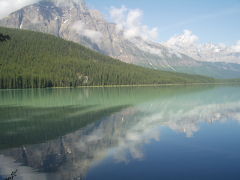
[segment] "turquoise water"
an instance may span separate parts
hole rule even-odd
[[[67,180],[78,179],[95,180],[132,179],[197,180],[204,179],[208,180],[223,179],[240,180],[240,174],[240,86],[177,86],[173,87],[150,87],[104,88],[60,89],[18,90],[0,90],[0,180],[10,177],[11,172],[17,171],[14,179],[25,180]]]

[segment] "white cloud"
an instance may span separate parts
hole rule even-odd
[[[76,21],[72,26],[71,28],[78,34],[84,36],[85,36],[92,40],[93,42],[100,43],[102,39],[102,34],[100,32],[93,30],[89,29],[80,21]]]
[[[134,40],[133,38],[132,42],[135,43],[136,46],[143,51],[153,54],[155,54],[161,57],[163,57],[164,56],[162,50],[162,48],[158,48],[160,47],[158,45],[160,44],[156,44],[155,46],[151,45],[149,45],[147,41],[141,41],[137,39],[138,40]]]
[[[118,31],[122,31],[124,36],[126,39],[130,39],[138,37],[140,37],[146,40],[156,40],[158,36],[158,29],[156,28],[150,28],[142,23],[143,11],[142,11],[139,9],[129,9],[124,6],[120,7],[122,8],[118,8],[112,7],[110,10],[110,16],[113,21],[117,24],[117,29]]]
[[[233,51],[236,52],[240,52],[240,39],[239,42],[238,40],[236,44],[232,46]]]
[[[0,0],[0,8],[1,6],[0,14],[0,18],[2,18],[19,9],[25,6],[38,2],[40,0]]]
[[[47,175],[43,173],[35,173],[37,172],[30,167],[24,166],[23,166],[19,163],[16,162],[12,157],[8,157],[3,155],[0,155],[0,173],[1,175],[5,176],[9,176],[10,175],[12,171],[17,169],[17,179],[22,180],[20,179],[29,180],[33,180],[31,179],[40,180],[45,180],[47,179]],[[2,176],[1,177],[2,180]]]
[[[193,31],[188,30],[184,30],[183,34],[179,35],[176,35],[171,38],[167,41],[167,44],[171,46],[171,45],[184,46],[190,46],[194,44],[196,44],[199,39],[198,36],[195,35],[191,32]]]

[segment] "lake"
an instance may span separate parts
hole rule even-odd
[[[240,86],[216,86],[210,85],[196,86],[149,87],[94,88],[62,89],[0,90],[0,180],[4,180],[12,174],[16,180],[120,180],[126,179],[149,180],[240,180]]]

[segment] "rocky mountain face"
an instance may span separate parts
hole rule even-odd
[[[124,38],[123,32],[117,30],[117,28],[115,24],[107,22],[99,11],[88,9],[84,0],[44,0],[23,8],[11,14],[0,21],[0,26],[38,31],[52,34],[59,37],[82,44],[101,53],[111,56],[125,62],[143,66],[149,68],[197,74],[206,75],[222,78],[233,78],[240,77],[240,65],[236,67],[235,65],[229,64],[226,66],[210,63],[203,63],[194,59],[175,50],[168,48],[163,45],[149,41],[144,40],[140,38],[128,39]]]

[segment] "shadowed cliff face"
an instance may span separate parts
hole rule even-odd
[[[13,105],[15,98],[16,106],[0,107],[1,117],[0,123],[1,131],[1,142],[10,146],[6,149],[0,151],[0,175],[6,175],[10,171],[18,169],[19,179],[56,179],[81,179],[85,177],[90,169],[98,165],[107,158],[111,157],[114,162],[123,163],[127,163],[145,159],[143,148],[146,144],[150,144],[154,141],[161,143],[161,139],[166,137],[166,133],[162,138],[162,128],[167,128],[174,132],[178,132],[188,138],[194,139],[194,135],[201,131],[201,124],[206,124],[213,125],[219,123],[226,123],[231,120],[240,122],[240,104],[239,87],[216,87],[196,88],[158,88],[108,89],[102,90],[102,89],[86,91],[78,90],[71,91],[63,90],[59,90],[49,93],[45,92],[19,93],[10,93],[7,97],[4,91],[5,98],[2,103],[6,105],[6,101]],[[22,138],[16,148],[10,148],[16,138],[15,133]],[[149,94],[149,96],[144,98],[142,93]],[[41,108],[44,104],[48,104],[49,107]],[[4,131],[4,129],[11,129],[16,131]],[[37,103],[40,98],[42,101]],[[75,106],[69,106],[70,103]],[[62,97],[63,93],[66,97]],[[60,106],[64,104],[68,106]]]
[[[228,78],[231,77],[239,77],[239,70],[240,68],[230,64],[208,63],[203,63],[178,52],[165,47],[163,45],[139,38],[124,38],[124,32],[118,30],[115,24],[107,22],[99,11],[95,10],[90,10],[86,5],[84,0],[69,0],[65,1],[53,0],[46,0],[23,8],[11,14],[0,21],[1,26],[38,31],[55,35],[56,36],[85,45],[85,46],[107,55],[117,58],[125,62],[134,64],[155,69],[183,72],[197,74]]]

